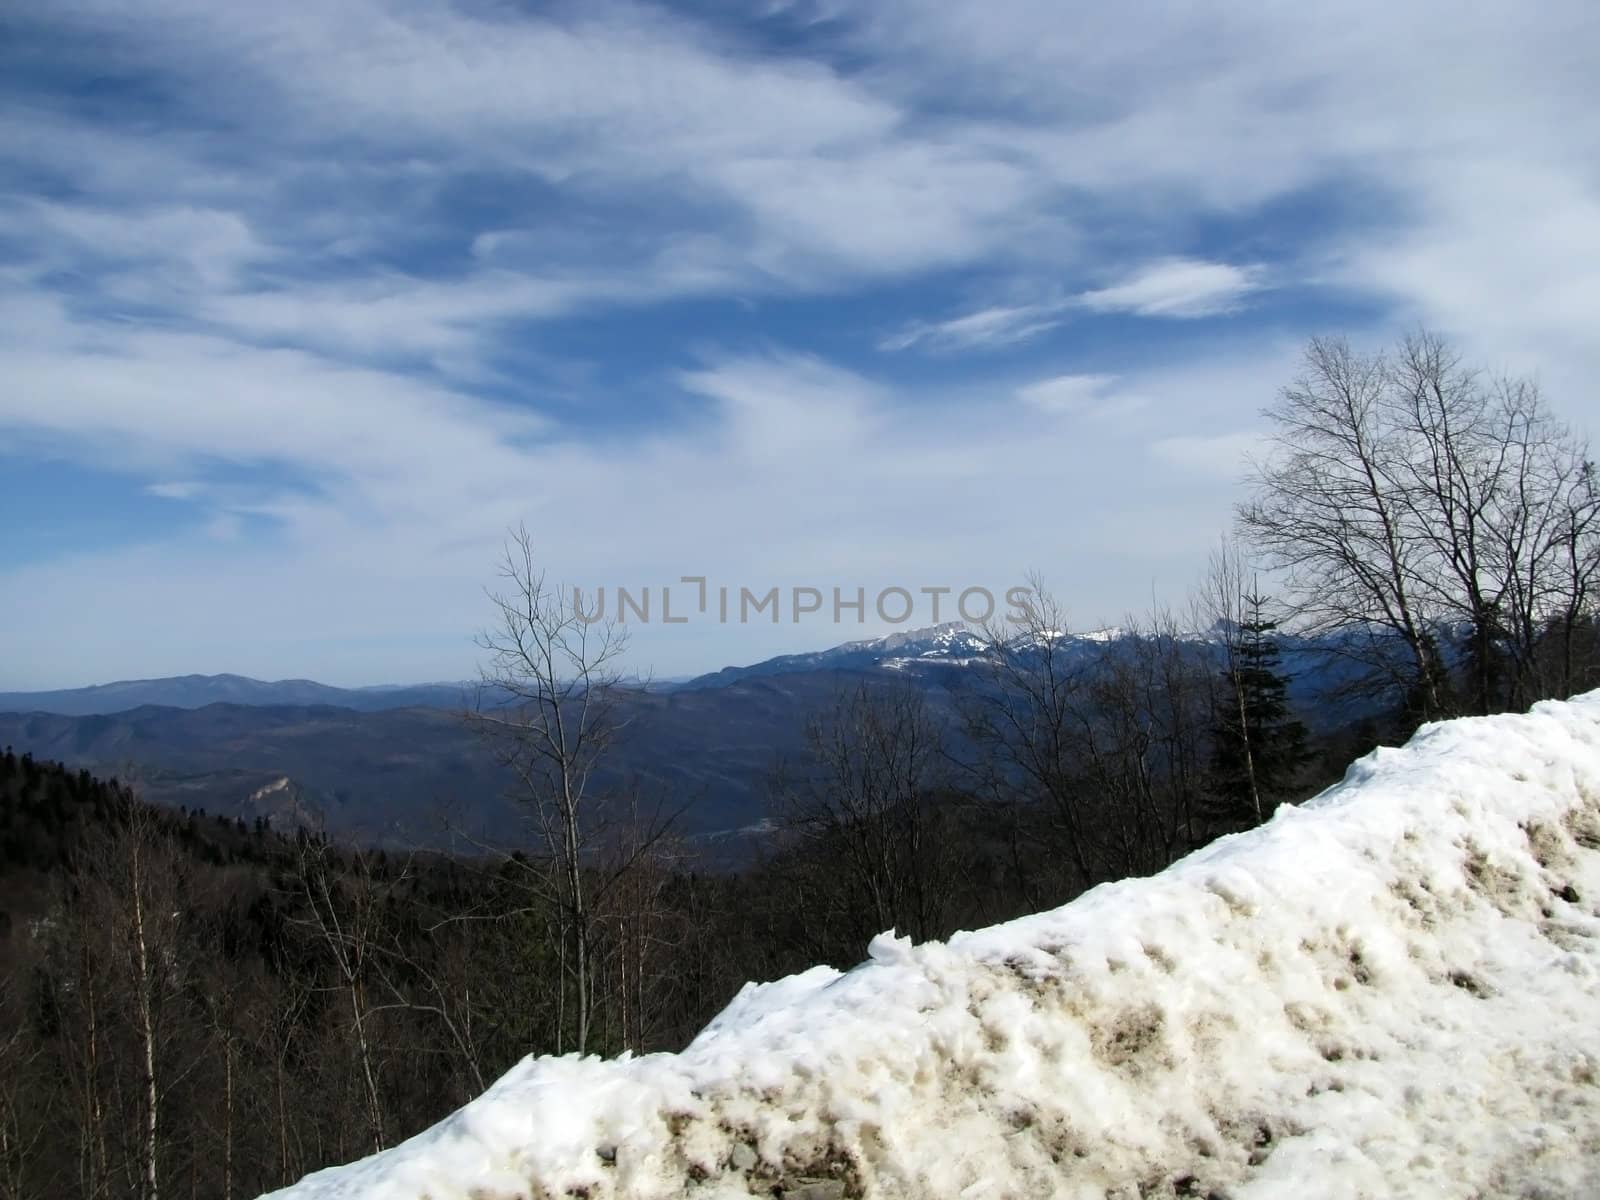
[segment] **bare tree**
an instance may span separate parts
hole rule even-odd
[[[236,1177],[237,1130],[241,1091],[239,1077],[245,1031],[241,1018],[243,978],[228,964],[214,962],[203,965],[204,982],[200,1001],[208,1034],[222,1073],[221,1094],[219,1098],[221,1128],[217,1132],[221,1147],[220,1163],[222,1200],[233,1200]]]
[[[76,850],[60,928],[63,984],[58,997],[68,1038],[64,1063],[77,1096],[81,1186],[86,1196],[113,1194],[120,1171],[124,1192],[157,1200],[166,1176],[170,1135],[165,1117],[168,1094],[192,1064],[182,1020],[186,959],[182,945],[187,900],[184,891],[187,873],[162,825],[162,816],[125,789],[116,789],[107,823]]]
[[[682,965],[677,959],[681,929],[665,899],[678,849],[667,835],[671,824],[661,804],[647,804],[636,784],[625,791],[623,804],[595,856],[593,893],[597,916],[606,935],[600,944],[612,1045],[641,1052],[655,1045],[657,1019],[665,1006],[664,993],[674,989]]]
[[[1164,853],[1168,862],[1205,840],[1197,825],[1201,797],[1206,785],[1205,758],[1209,748],[1209,727],[1215,699],[1214,675],[1208,653],[1171,609],[1159,606],[1152,611],[1147,628],[1140,632],[1139,656],[1150,664],[1144,670],[1150,715],[1163,776],[1165,822],[1158,827],[1167,843]]]
[[[849,884],[851,913],[871,928],[858,928],[857,936],[894,928],[923,940],[949,932],[944,927],[959,874],[945,820],[949,796],[944,774],[943,732],[920,691],[909,687],[863,683],[839,696],[831,710],[807,722],[807,754],[780,775],[778,806],[782,823],[793,833],[833,853]]]
[[[965,728],[973,755],[964,765],[975,790],[988,799],[1008,830],[1013,870],[1029,908],[1041,907],[1046,898],[1037,887],[1030,861],[1026,818],[1042,806],[1051,824],[1058,845],[1053,856],[1067,873],[1066,890],[1070,894],[1093,885],[1098,875],[1091,843],[1094,833],[1080,783],[1081,719],[1092,677],[1078,641],[1070,637],[1067,614],[1036,573],[1029,577],[1031,601],[1014,622],[985,626],[987,678],[965,705]]]
[[[1013,866],[1030,907],[1063,899],[1105,880],[1158,870],[1198,841],[1196,819],[1205,784],[1205,756],[1212,689],[1206,654],[1171,613],[1159,609],[1147,618],[1127,618],[1123,629],[1102,636],[1072,635],[1059,605],[1034,577],[1032,604],[1018,621],[988,630],[990,676],[966,704],[970,776],[994,802],[994,813],[1012,829]],[[1030,841],[1042,834],[1052,843],[1041,864]],[[1029,875],[1039,875],[1051,892],[1043,896]],[[1051,863],[1066,876],[1052,882],[1048,877]]]
[[[270,1061],[273,1144],[277,1184],[287,1186],[305,1172],[291,1109],[291,1092],[294,1088],[291,1061],[306,1033],[303,1027],[304,1017],[312,997],[312,987],[292,965],[280,961],[280,969],[275,980],[263,980],[261,1003],[265,1011],[258,1026],[257,1042]]]
[[[1286,570],[1295,615],[1313,629],[1341,631],[1347,646],[1367,646],[1370,665],[1392,669],[1396,659],[1383,652],[1384,635],[1403,646],[1406,671],[1392,678],[1416,698],[1419,717],[1453,712],[1446,644],[1454,639],[1464,662],[1467,701],[1480,713],[1573,690],[1580,672],[1574,650],[1589,619],[1600,560],[1600,504],[1587,445],[1550,414],[1531,380],[1484,377],[1438,336],[1423,331],[1404,339],[1391,355],[1360,356],[1340,340],[1312,340],[1303,374],[1266,413],[1277,429],[1275,454],[1255,467],[1255,496],[1239,509],[1243,532],[1272,565]],[[1562,647],[1553,673],[1543,649],[1553,635]]]
[[[162,1148],[161,1104],[165,1083],[160,1074],[164,1045],[171,1033],[164,1022],[179,981],[175,978],[180,923],[186,906],[178,890],[182,872],[170,842],[159,827],[160,815],[131,796],[121,826],[112,837],[101,865],[116,901],[117,935],[122,948],[136,1049],[139,1132],[135,1150],[141,1200],[157,1200],[159,1193],[159,1160]]]
[[[1116,638],[1101,639],[1082,648],[1089,680],[1082,702],[1075,706],[1078,748],[1077,786],[1089,819],[1091,859],[1103,877],[1116,878],[1161,870],[1196,841],[1195,822],[1204,779],[1203,765],[1211,689],[1204,649],[1183,631],[1171,613],[1158,609],[1147,618],[1128,617]]]
[[[1425,717],[1444,712],[1444,668],[1428,626],[1441,614],[1427,605],[1427,538],[1408,522],[1402,480],[1410,470],[1410,449],[1389,418],[1391,368],[1385,357],[1360,355],[1342,339],[1315,338],[1307,345],[1303,371],[1265,414],[1274,426],[1274,455],[1254,465],[1255,495],[1238,510],[1245,537],[1277,568],[1285,570],[1301,621],[1314,630],[1377,635],[1348,641],[1353,653],[1366,653],[1365,664],[1419,697]],[[1408,669],[1398,669],[1384,637],[1398,638]]]
[[[617,706],[621,684],[619,663],[626,646],[626,631],[610,620],[594,620],[582,611],[576,591],[569,600],[561,588],[550,586],[536,559],[529,531],[520,527],[509,536],[500,570],[502,587],[489,593],[498,619],[478,640],[489,659],[482,669],[478,704],[468,716],[493,743],[502,762],[515,772],[540,836],[543,868],[528,878],[555,909],[562,975],[571,980],[574,994],[571,1019],[573,1049],[588,1050],[595,1003],[596,919],[585,869],[607,824],[607,803],[594,775],[623,725]],[[567,1026],[563,988],[557,1040],[564,1038]]]
[[[53,1093],[48,1081],[46,1045],[32,1036],[16,983],[24,976],[20,968],[0,980],[0,1013],[10,1031],[0,1036],[0,1199],[21,1200],[30,1194],[29,1186],[36,1176],[36,1154],[47,1133]]]
[[[57,968],[53,1000],[61,1030],[61,1065],[72,1096],[77,1140],[77,1181],[79,1194],[92,1200],[109,1194],[111,1184],[110,1141],[108,1105],[108,994],[112,989],[108,966],[109,948],[104,945],[106,931],[102,913],[90,901],[99,895],[85,880],[74,880],[55,932],[58,938],[54,947],[62,959]]]
[[[1547,690],[1536,678],[1537,647],[1550,621],[1583,611],[1594,575],[1596,504],[1587,447],[1549,413],[1533,381],[1503,378],[1490,380],[1463,365],[1459,354],[1440,337],[1424,332],[1407,337],[1393,356],[1392,420],[1412,447],[1398,490],[1415,532],[1429,544],[1431,573],[1423,582],[1433,590],[1435,607],[1469,626],[1469,691],[1474,707],[1485,714],[1506,703],[1521,707]]]
[[[343,996],[349,1012],[348,1030],[359,1071],[371,1149],[378,1152],[387,1145],[383,1102],[373,1025],[374,1005],[369,991],[382,938],[382,885],[374,873],[368,851],[351,851],[352,869],[341,872],[331,860],[331,850],[323,838],[306,836],[300,843],[300,886],[310,915],[299,922],[310,931],[334,969],[335,987]]]
[[[431,1020],[444,1036],[448,1058],[465,1077],[469,1097],[485,1091],[486,1081],[482,1068],[483,1050],[475,1029],[481,997],[475,996],[463,923],[449,918],[418,928],[415,922],[384,929],[372,947],[371,962],[374,977],[385,998],[377,1010],[399,1010]],[[414,912],[422,903],[414,894],[405,898],[406,906]],[[409,861],[401,876],[410,876]]]
[[[1585,449],[1580,463],[1563,478],[1562,502],[1551,525],[1549,571],[1556,582],[1546,616],[1546,636],[1533,655],[1539,695],[1563,698],[1592,687],[1600,673],[1600,642],[1594,621],[1594,599],[1600,580],[1600,488],[1597,484],[1595,466]],[[1530,574],[1527,592],[1536,593]]]

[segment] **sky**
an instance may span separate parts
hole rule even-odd
[[[665,678],[923,624],[966,587],[1000,593],[1037,571],[1083,629],[1186,595],[1230,520],[1270,405],[1310,335],[1336,334],[1373,349],[1419,325],[1441,332],[1486,369],[1535,374],[1556,410],[1585,430],[1595,423],[1600,362],[1600,17],[1589,3],[1071,4],[1025,0],[660,6],[375,0],[57,2],[0,11],[0,689],[32,689],[195,672],[361,684],[471,677],[506,531],[524,523],[552,585],[652,594],[651,621],[631,620],[630,666]],[[738,621],[738,594],[776,587],[782,612]],[[914,599],[904,624],[875,611],[890,587]],[[823,611],[794,618],[793,588],[817,588]],[[717,588],[734,596],[729,622],[717,620]]]

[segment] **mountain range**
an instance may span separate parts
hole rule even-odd
[[[191,709],[219,703],[255,706],[333,706],[368,712],[412,707],[459,708],[467,701],[476,684],[465,682],[346,688],[332,686],[305,679],[263,681],[230,673],[121,681],[74,689],[33,692],[0,693],[0,711],[55,713],[65,715],[93,715],[123,712],[146,705]]]
[[[190,675],[49,692],[0,694],[0,744],[135,782],[151,800],[283,827],[305,824],[366,841],[435,848],[477,842],[498,846],[527,844],[530,834],[507,772],[461,714],[478,694],[477,685],[458,682],[350,689],[298,679],[266,682],[233,675]],[[921,688],[934,708],[948,708],[985,677],[971,669],[989,652],[983,640],[958,622],[727,668],[688,680],[626,691],[627,736],[617,742],[601,782],[627,786],[645,800],[682,810],[678,827],[690,837],[723,838],[762,825],[768,788],[777,761],[802,749],[806,718],[862,680],[900,680]],[[1308,699],[1326,689],[1330,669],[1318,644],[1288,638],[1285,650],[1295,692]],[[1063,635],[1068,651],[1098,652],[1121,634]]]
[[[472,704],[481,687],[475,680],[345,688],[303,679],[264,681],[230,673],[122,681],[73,689],[29,692],[0,692],[0,712],[40,712],[74,716],[114,714],[149,705],[192,710],[214,704],[257,706],[330,706],[370,712],[419,707],[459,710]],[[985,641],[959,621],[852,642],[816,652],[779,656],[752,665],[729,667],[685,680],[654,681],[647,690],[664,693],[716,689],[746,679],[831,670],[903,669],[911,665],[959,665],[973,661],[984,653]]]

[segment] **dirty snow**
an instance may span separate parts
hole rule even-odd
[[[864,964],[843,975],[825,968],[744,990],[683,1053],[621,1060],[528,1059],[440,1125],[377,1157],[317,1174],[277,1195],[285,1200],[485,1200],[516,1197],[932,1197],[1212,1195],[1231,1197],[1571,1197],[1600,1195],[1600,692],[1522,714],[1439,724],[1353,765],[1343,783],[1256,831],[1213,844],[1154,878],[1105,886],[1060,909],[925,946],[881,934]]]

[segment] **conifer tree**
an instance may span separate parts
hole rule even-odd
[[[1266,614],[1266,600],[1258,594],[1242,596],[1244,617],[1228,635],[1221,694],[1217,705],[1212,761],[1214,805],[1212,815],[1231,823],[1260,824],[1293,788],[1307,757],[1305,727],[1290,712],[1276,631],[1277,623]]]

